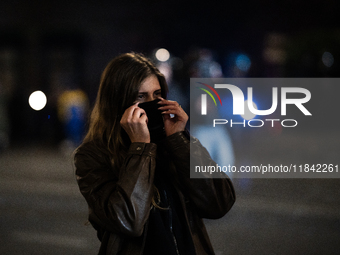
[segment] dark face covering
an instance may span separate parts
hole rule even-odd
[[[157,104],[160,100],[161,99],[156,99],[156,100],[143,103],[141,103],[137,106],[145,110],[146,113],[148,118],[148,127],[150,134],[151,142],[157,143],[158,142],[164,138],[165,138],[165,133],[164,128],[163,117],[161,113],[161,110],[157,109],[162,105]]]

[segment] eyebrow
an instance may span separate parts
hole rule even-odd
[[[142,95],[147,94],[148,94],[148,92],[140,92],[137,94],[144,94]],[[153,92],[154,93],[161,92],[161,89],[159,89]]]

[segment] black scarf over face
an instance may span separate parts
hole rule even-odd
[[[157,99],[156,100],[143,103],[141,103],[137,106],[145,110],[146,114],[148,118],[148,130],[149,128],[151,142],[152,142],[156,143],[165,138],[165,133],[164,126],[163,117],[161,113],[161,110],[157,109],[162,106],[157,103],[162,100],[158,99]]]

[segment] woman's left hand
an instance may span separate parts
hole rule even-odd
[[[167,136],[169,136],[177,132],[184,131],[185,129],[186,124],[188,120],[188,116],[186,113],[176,101],[166,100],[160,97],[161,101],[157,104],[159,104],[163,105],[158,109],[163,111],[162,112],[163,116],[165,131]],[[171,117],[170,114],[174,114],[174,117]]]

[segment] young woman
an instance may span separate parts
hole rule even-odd
[[[187,115],[177,102],[166,100],[167,85],[164,77],[152,63],[141,54],[128,53],[119,56],[112,60],[103,72],[97,97],[91,116],[89,130],[81,146],[76,150],[75,157],[76,174],[79,187],[89,206],[89,221],[96,230],[101,244],[99,254],[160,254],[164,255],[183,254],[214,254],[202,218],[216,219],[221,217],[229,211],[235,200],[235,193],[229,177],[216,179],[208,178],[190,179],[190,157],[201,165],[216,165],[200,142],[189,135],[185,128],[188,119]]]

